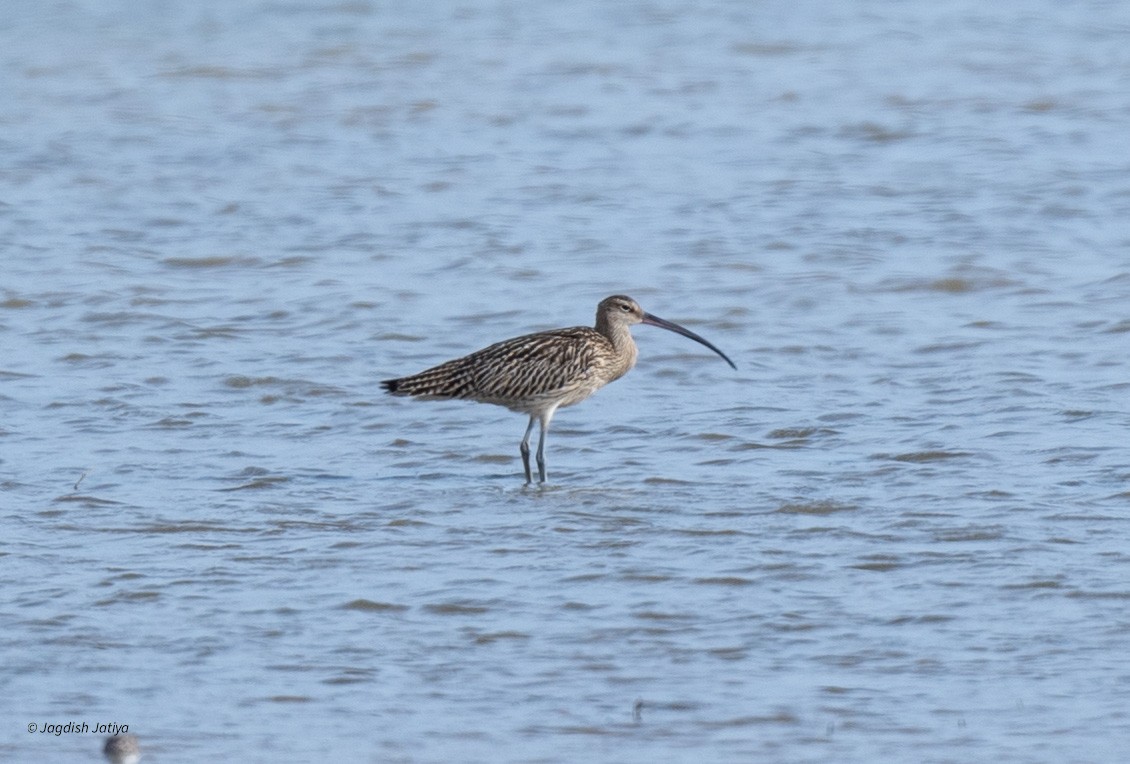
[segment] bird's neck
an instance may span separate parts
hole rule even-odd
[[[596,324],[596,331],[608,339],[616,353],[619,362],[617,366],[622,368],[618,376],[630,370],[636,363],[638,351],[628,325],[604,320],[600,317]]]

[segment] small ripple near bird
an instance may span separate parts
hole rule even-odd
[[[579,327],[550,330],[505,340],[463,357],[449,361],[411,376],[382,381],[382,387],[391,394],[428,400],[445,399],[463,399],[498,405],[529,415],[529,422],[520,446],[527,486],[532,482],[529,441],[535,422],[541,423],[536,457],[540,483],[546,483],[545,441],[550,422],[557,409],[581,402],[605,385],[623,376],[636,364],[638,351],[630,331],[631,326],[639,323],[660,327],[687,337],[711,349],[736,369],[730,358],[703,337],[677,324],[647,313],[630,297],[615,295],[602,300],[597,307],[595,328]]]

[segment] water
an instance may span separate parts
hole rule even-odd
[[[1118,762],[1130,736],[1127,351],[1130,316],[1130,161],[1126,152],[1129,8],[1119,3],[436,3],[139,3],[12,3],[0,21],[0,247],[0,524],[3,718],[0,759],[98,761],[102,733],[28,734],[28,724],[117,723],[140,737],[147,761],[456,761]],[[517,447],[525,419],[493,407],[389,399],[376,384],[513,335],[590,321],[598,299],[619,291],[706,336],[736,360],[738,372],[685,338],[639,326],[640,364],[629,376],[556,418],[549,442],[550,487],[523,489]]]

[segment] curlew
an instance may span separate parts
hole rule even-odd
[[[118,734],[106,739],[103,751],[107,759],[113,764],[137,764],[142,756],[137,736],[130,734]]]
[[[636,363],[638,351],[630,331],[631,326],[639,323],[660,327],[687,337],[711,349],[736,370],[734,363],[720,350],[701,336],[679,325],[645,312],[630,296],[614,295],[602,300],[597,307],[595,328],[578,327],[549,330],[505,340],[463,357],[449,361],[411,376],[383,381],[382,387],[391,394],[422,399],[463,399],[503,406],[513,411],[529,414],[529,422],[520,446],[527,486],[532,482],[529,441],[535,422],[541,423],[536,457],[540,483],[546,483],[545,441],[550,422],[557,409],[581,402],[602,387],[626,374]]]

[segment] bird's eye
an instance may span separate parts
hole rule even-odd
[[[630,312],[631,310],[631,306],[627,304],[623,303],[620,306],[621,310],[625,311],[626,312]]]

